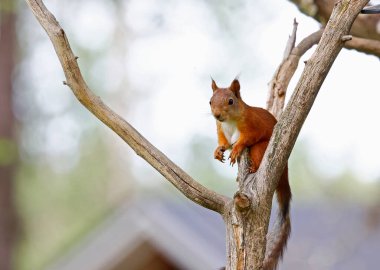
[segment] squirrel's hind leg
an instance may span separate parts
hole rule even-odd
[[[250,150],[250,154],[251,162],[250,171],[251,173],[255,173],[258,169],[262,160],[264,154],[269,142],[267,141],[263,141],[251,146]]]

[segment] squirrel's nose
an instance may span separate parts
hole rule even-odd
[[[219,113],[215,114],[214,113],[214,117],[218,120],[220,120],[221,114]]]

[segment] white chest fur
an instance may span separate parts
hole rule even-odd
[[[237,130],[236,122],[222,122],[221,125],[223,132],[227,140],[231,145],[235,143],[238,139],[240,135],[240,133],[238,129]]]

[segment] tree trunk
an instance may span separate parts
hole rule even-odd
[[[263,200],[258,189],[252,190],[253,175],[248,172],[250,161],[248,157],[248,151],[245,150],[239,162],[239,171],[237,180],[239,185],[239,191],[235,193],[234,198],[227,206],[227,210],[224,214],[224,219],[226,226],[227,265],[227,269],[235,270],[258,269],[262,269],[265,257],[268,228],[271,210],[272,200],[268,198]]]
[[[231,204],[231,211],[226,216],[226,231],[227,235],[226,239],[227,245],[227,269],[234,269],[238,270],[249,269],[262,269],[265,256],[266,237],[268,228],[270,212],[270,208],[260,208],[260,211],[254,211],[249,208],[240,209],[236,204]]]
[[[0,208],[0,270],[7,270],[13,269],[12,261],[14,248],[16,220],[14,198],[14,169],[15,165],[16,149],[13,136],[14,120],[12,109],[12,72],[14,68],[15,29],[15,13],[13,12],[12,1],[2,1],[0,13],[0,117]]]

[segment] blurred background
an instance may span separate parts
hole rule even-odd
[[[80,105],[68,87],[62,84],[65,79],[51,43],[24,1],[1,0],[0,27],[0,269],[34,270],[105,269],[217,269],[225,264],[224,228],[221,218],[210,211],[198,207],[181,195],[118,137]],[[208,101],[211,95],[210,74],[220,86],[227,86],[239,73],[243,98],[250,105],[266,107],[268,83],[281,59],[295,17],[299,23],[298,41],[320,28],[316,21],[301,14],[295,5],[289,1],[164,0],[45,0],[46,4],[65,30],[86,80],[94,92],[157,147],[203,185],[230,196],[234,195],[236,169],[213,160],[213,151],[216,146],[215,122],[210,113]],[[290,159],[290,179],[293,192],[293,232],[281,269],[376,269],[380,260],[380,187],[379,58],[343,49],[335,62],[305,123]],[[312,50],[301,59],[299,68],[289,87],[289,97],[310,54]]]

